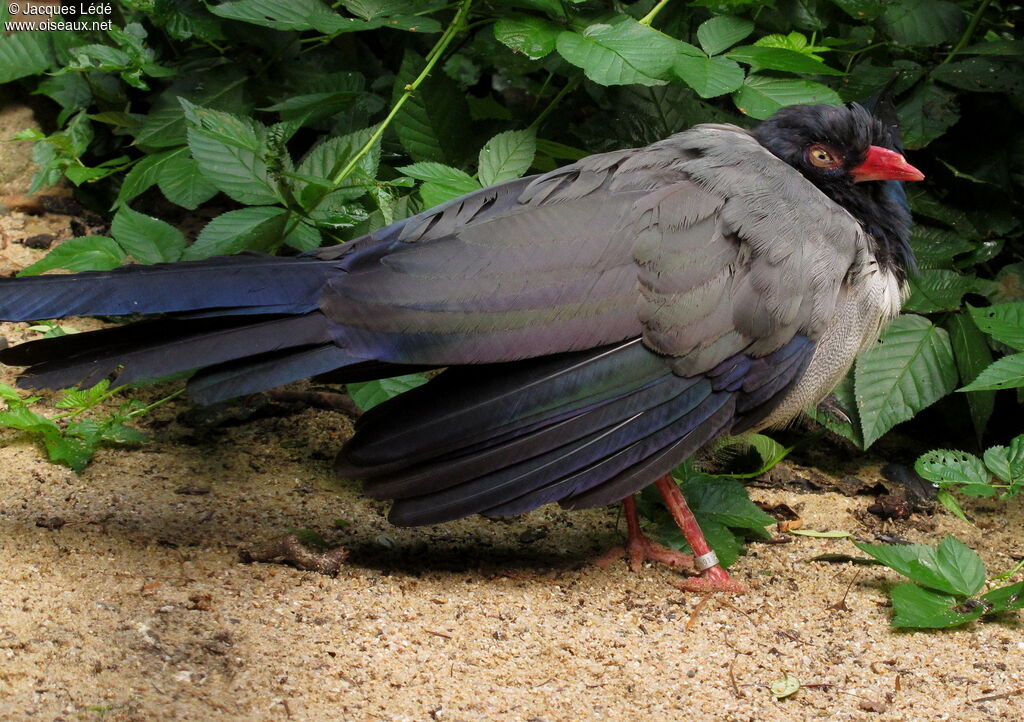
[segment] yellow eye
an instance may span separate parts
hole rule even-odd
[[[817,167],[828,168],[835,168],[839,163],[833,153],[823,146],[819,145],[812,145],[808,151],[808,157],[810,162]]]

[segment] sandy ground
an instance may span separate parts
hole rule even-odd
[[[0,720],[679,720],[1024,720],[1024,633],[1017,617],[936,633],[894,632],[889,626],[885,590],[898,576],[880,568],[807,562],[818,553],[857,551],[845,540],[795,538],[786,544],[754,544],[732,571],[752,589],[746,596],[685,594],[669,584],[674,573],[654,566],[632,575],[622,562],[603,572],[590,562],[622,535],[615,510],[572,513],[546,508],[508,523],[473,519],[411,531],[387,526],[385,505],[361,498],[355,485],[331,480],[330,458],[352,428],[347,416],[317,409],[201,434],[177,421],[189,403],[176,399],[140,424],[154,442],[138,448],[104,450],[81,476],[47,462],[35,444],[7,431],[0,438]],[[862,513],[870,498],[755,489],[755,500],[797,507],[808,528],[848,530],[866,539],[882,531],[931,544],[950,532],[979,551],[990,571],[1007,570],[1021,550],[1024,504],[969,506],[977,527],[943,514],[883,525]],[[239,563],[238,551],[291,528],[317,529],[330,543],[347,546],[351,557],[335,579],[278,565]],[[38,231],[38,220],[13,214],[6,219],[7,240]],[[10,241],[0,260],[8,270],[41,255]],[[788,673],[803,685],[793,697],[776,701],[767,686]],[[4,324],[0,333],[13,343],[31,337],[24,324]],[[868,478],[876,474],[877,460],[852,472]]]

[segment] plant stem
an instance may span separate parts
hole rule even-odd
[[[650,27],[653,21],[660,11],[667,5],[670,0],[660,0],[652,9],[652,10],[639,21],[640,24],[645,26]]]
[[[404,104],[417,90],[426,79],[455,36],[460,32],[474,0],[463,0],[454,18],[427,56],[424,69],[410,84],[406,86],[402,95],[395,103],[388,114],[363,146],[341,170],[331,180],[333,186],[339,186],[355,168],[361,159],[366,156],[383,135],[386,129],[396,116]],[[662,0],[662,4],[668,1]]]
[[[983,15],[992,1],[990,0],[983,0],[981,4],[970,20],[969,24],[960,39],[941,64],[949,62],[970,40],[977,28]]]
[[[129,419],[146,413],[158,407],[184,393],[185,389],[184,387],[142,408],[131,411],[127,415]]]
[[[541,124],[567,94],[576,88],[580,81],[580,76],[577,75],[569,80],[559,91],[553,99],[533,121],[528,128],[536,129],[539,128]]]

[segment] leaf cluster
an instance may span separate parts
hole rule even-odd
[[[975,552],[951,536],[947,536],[937,546],[917,545],[878,545],[854,542],[856,546],[884,565],[909,578],[912,582],[896,585],[891,591],[893,606],[892,625],[898,627],[921,628],[943,628],[957,626],[982,618],[1024,608],[1024,582],[999,587],[977,596],[985,584],[986,574],[984,566]]]
[[[101,446],[111,444],[136,444],[148,440],[147,435],[126,424],[150,408],[135,399],[124,400],[114,411],[94,416],[83,415],[113,396],[119,389],[110,389],[108,381],[104,380],[89,389],[72,388],[65,390],[53,405],[64,412],[50,417],[30,408],[42,397],[23,397],[13,388],[0,383],[0,398],[5,408],[0,413],[0,426],[24,432],[44,446],[50,461],[67,466],[77,472],[83,470]]]

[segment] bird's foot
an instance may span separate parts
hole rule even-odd
[[[716,592],[723,592],[741,594],[746,594],[748,590],[741,582],[732,578],[721,566],[716,565],[702,571],[701,576],[672,580],[673,585],[684,591],[705,593]]]
[[[634,573],[639,572],[645,561],[660,563],[673,568],[695,570],[694,559],[692,555],[670,549],[649,539],[642,534],[638,536],[630,536],[625,546],[612,547],[594,562],[598,567],[604,569],[611,565],[614,561],[624,558],[628,560],[629,567]]]

